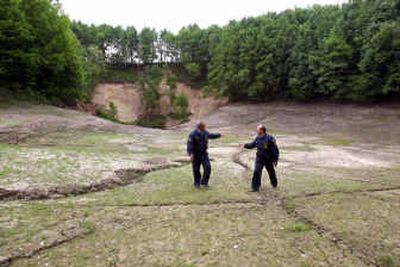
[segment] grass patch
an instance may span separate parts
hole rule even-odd
[[[6,166],[2,168],[0,166],[0,178],[5,177],[12,169],[8,166]]]
[[[394,257],[389,255],[387,255],[379,257],[378,262],[379,266],[384,267],[394,267],[398,266]]]
[[[306,194],[322,193],[336,191],[350,191],[359,189],[363,187],[373,187],[373,184],[365,183],[343,179],[340,179],[333,177],[331,171],[335,170],[333,169],[327,169],[326,173],[322,174],[311,172],[298,172],[288,173],[285,177],[280,177],[282,184],[282,191],[286,197],[290,197],[299,196]]]
[[[24,123],[18,120],[2,119],[0,119],[0,126],[9,127],[18,126],[23,124]]]
[[[294,199],[290,197],[290,198],[287,199],[285,203],[285,207],[289,212],[293,212],[295,209],[295,205],[293,200]]]
[[[311,198],[297,199],[298,203],[301,208],[302,215],[317,223],[328,232],[337,233],[344,239],[348,241],[356,249],[363,249],[371,252],[369,257],[379,260],[378,266],[396,266],[394,261],[399,255],[394,248],[399,244],[399,232],[398,227],[400,220],[399,216],[400,208],[399,196],[390,194],[385,192],[375,192],[371,193],[362,193],[325,195]]]
[[[7,144],[1,144],[0,142],[0,151],[12,149],[12,148],[16,147],[15,145]]]
[[[151,205],[177,203],[183,204],[194,203],[205,203],[232,200],[247,200],[251,198],[247,193],[247,184],[241,183],[230,169],[230,165],[221,164],[213,164],[214,171],[210,180],[210,189],[193,189],[193,180],[191,166],[186,166],[178,168],[153,172],[146,175],[142,181],[125,187],[120,187],[107,191],[88,194],[82,198],[89,197],[99,199],[100,203],[129,204],[153,204]]]
[[[333,146],[351,146],[352,144],[353,143],[349,140],[343,138],[335,137],[328,137],[324,138],[324,143]]]
[[[294,232],[305,232],[310,230],[311,229],[310,225],[300,222],[296,222],[298,223],[293,223],[286,226],[285,228],[287,231]]]
[[[85,219],[83,221],[82,219],[81,225],[85,231],[89,234],[94,233],[96,229],[95,224],[92,223]]]
[[[177,267],[195,267],[198,266],[192,263],[180,263],[182,264],[178,264]]]

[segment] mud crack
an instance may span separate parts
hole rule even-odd
[[[40,242],[40,244],[35,245],[23,249],[17,250],[9,255],[4,256],[0,256],[0,267],[5,267],[10,265],[14,262],[18,260],[23,259],[30,258],[45,250],[51,249],[73,240],[79,238],[86,236],[92,233],[94,231],[89,227],[85,227],[82,222],[76,223],[76,222],[65,226],[59,228],[61,229],[56,230],[56,234],[48,240]]]
[[[79,184],[61,185],[45,188],[37,186],[24,189],[14,189],[0,188],[0,201],[31,200],[57,199],[65,197],[79,195],[107,190],[112,188],[125,186],[135,182],[139,182],[147,174],[151,172],[168,169],[181,167],[186,164],[183,160],[168,162],[158,162],[158,164],[151,165],[155,161],[149,160],[144,162],[148,167],[129,169],[123,169],[114,171],[112,175],[106,178],[87,184]]]

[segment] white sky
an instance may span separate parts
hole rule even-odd
[[[261,15],[270,11],[279,12],[289,8],[300,7],[308,7],[314,4],[338,4],[346,2],[348,0],[237,0],[137,0],[114,0],[110,1],[98,0],[61,0],[65,12],[71,19],[80,20],[86,23],[93,23],[97,25],[104,23],[110,24],[115,26],[119,25],[124,26],[134,25],[136,29],[141,30],[144,26],[153,27],[159,30],[166,28],[176,33],[182,27],[196,22],[200,27],[206,27],[213,24],[222,25],[226,24],[231,20],[244,18],[242,17]]]

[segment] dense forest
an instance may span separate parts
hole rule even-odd
[[[57,1],[41,0],[1,0],[0,13],[0,86],[2,90],[31,92],[46,99],[68,101],[84,98],[91,87],[107,69],[125,69],[134,71],[146,67],[171,67],[182,70],[193,80],[203,80],[204,90],[229,97],[233,100],[250,98],[263,99],[291,99],[295,100],[334,99],[357,101],[399,99],[400,93],[400,0],[353,0],[341,6],[315,6],[305,9],[296,9],[233,21],[224,26],[211,26],[205,29],[192,25],[184,27],[176,34],[164,29],[159,32],[151,28],[143,28],[140,32],[133,26],[124,28],[107,25],[87,25],[80,22],[70,22]]]

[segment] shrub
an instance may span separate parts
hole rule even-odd
[[[162,115],[149,115],[137,121],[137,125],[144,127],[153,128],[161,128],[161,129],[165,128],[166,122],[166,117]]]
[[[167,83],[171,90],[175,90],[177,86],[177,82],[178,80],[176,76],[177,75],[171,74],[169,75],[168,75],[167,79]]]
[[[171,114],[171,117],[182,119],[186,117],[187,117],[188,113],[187,114],[188,102],[187,96],[183,93],[181,93],[173,98],[173,114]]]
[[[96,115],[99,117],[116,122],[120,122],[119,121],[117,117],[118,110],[117,112],[117,107],[114,102],[110,102],[109,107],[109,109],[100,109],[100,108],[96,110]]]
[[[189,63],[185,65],[186,70],[191,77],[193,79],[197,79],[200,75],[200,68],[199,64],[193,63]]]

